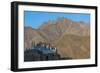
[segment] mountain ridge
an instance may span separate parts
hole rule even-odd
[[[90,39],[89,41],[90,37],[90,24],[86,24],[83,22],[75,22],[70,20],[66,18],[61,17],[53,21],[51,20],[47,21],[49,22],[42,23],[42,25],[37,29],[35,29],[31,27],[24,27],[24,38],[25,36],[24,40],[25,42],[24,47],[27,48],[31,48],[31,42],[33,42],[33,41],[37,43],[40,42],[44,42],[49,43],[53,46],[57,47],[58,49],[58,51],[61,55],[63,57],[69,56],[73,58],[73,59],[77,59],[88,58],[90,57]],[[80,49],[75,51],[74,47],[75,48],[80,48]],[[77,53],[81,54],[80,55],[79,57]],[[65,45],[65,46],[62,45],[66,44]],[[84,50],[81,49],[85,48],[84,49]],[[69,45],[67,45],[68,43]],[[69,46],[69,48],[67,47]],[[85,53],[84,51],[85,49]],[[81,39],[78,39],[79,38]],[[78,44],[80,45],[77,45]]]

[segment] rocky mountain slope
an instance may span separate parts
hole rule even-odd
[[[40,42],[44,42],[52,44],[50,45],[56,47],[58,51],[58,52],[61,56],[62,57],[70,57],[74,59],[80,59],[89,58],[90,56],[90,25],[83,22],[76,22],[69,19],[62,17],[60,17],[55,20],[50,20],[47,22],[42,23],[42,25],[37,29],[35,29],[31,27],[24,27],[24,43],[25,41],[24,45],[25,49],[27,48],[31,48],[31,43],[33,42],[37,43]]]

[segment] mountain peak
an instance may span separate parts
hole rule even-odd
[[[49,21],[42,24],[41,25],[38,29],[34,29],[31,27],[26,27],[25,25],[24,36],[25,34],[24,39],[24,43],[25,41],[24,47],[26,48],[30,48],[31,46],[31,42],[37,42],[35,43],[41,42],[50,43],[52,45],[57,47],[58,52],[62,57],[66,57],[67,56],[71,57],[75,59],[76,58],[87,58],[89,57],[90,41],[90,29],[89,27],[91,26],[86,26],[88,25],[83,22],[75,22],[71,20],[64,17],[60,17],[55,20],[49,20]]]

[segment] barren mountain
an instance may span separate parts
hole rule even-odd
[[[26,49],[27,48],[31,48],[31,45],[32,41],[37,43],[41,41],[44,42],[46,42],[45,38],[43,37],[42,36],[39,32],[39,30],[34,29],[30,27],[25,27],[24,30],[24,37],[25,35],[24,40],[24,48]]]
[[[41,42],[43,42],[50,43],[52,46],[57,47],[58,52],[61,56],[62,57],[70,57],[74,59],[80,59],[89,58],[90,56],[90,25],[83,22],[76,22],[69,19],[62,17],[57,18],[59,19],[53,20],[49,20],[48,22],[42,23],[42,25],[37,29],[36,29],[29,27],[23,27],[25,28],[24,31],[24,40],[25,44],[24,45],[25,49],[27,48],[31,48],[31,45],[32,41],[36,43]]]

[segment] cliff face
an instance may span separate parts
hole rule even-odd
[[[62,17],[59,18],[54,21],[49,21],[45,23],[42,24],[38,29],[34,29],[30,27],[24,27],[24,45],[25,49],[28,48],[32,47],[31,46],[32,41],[33,42],[37,43],[40,42],[44,42],[49,43],[53,46],[57,48],[58,52],[61,56],[62,57],[70,57],[74,59],[80,59],[89,58],[90,56],[90,25],[83,22],[75,22],[66,18]]]

